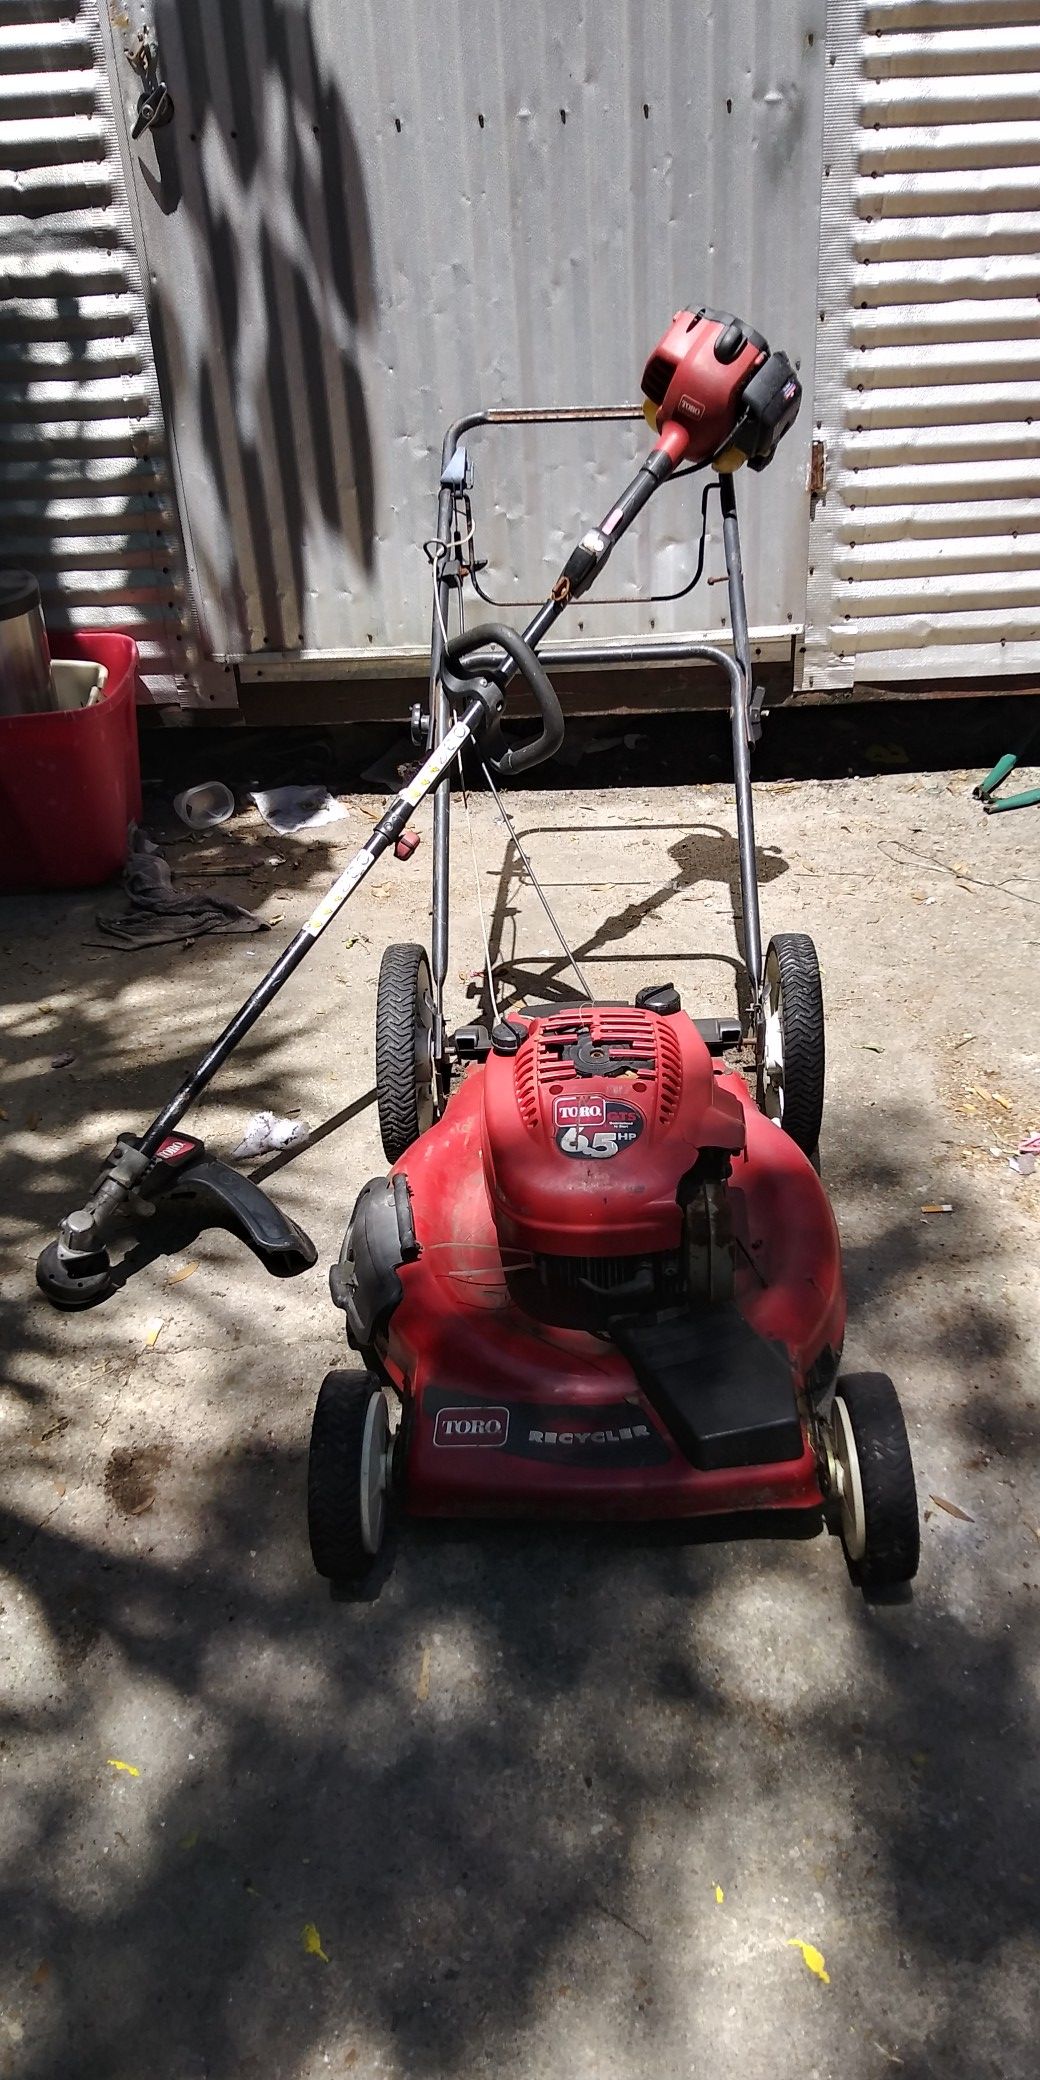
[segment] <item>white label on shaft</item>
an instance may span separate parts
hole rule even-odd
[[[414,807],[419,804],[471,736],[466,724],[461,721],[456,723],[428,758],[408,786],[402,789],[396,799]],[[368,848],[362,848],[301,928],[315,939],[331,921],[347,898],[365,877],[379,855]]]
[[[339,877],[302,927],[303,931],[316,938],[332,920],[347,897],[358,886],[375,862],[376,855],[367,848],[363,848]]]
[[[431,754],[410,783],[400,791],[399,799],[413,807],[418,806],[433,785],[470,737],[470,731],[464,722],[458,721]]]

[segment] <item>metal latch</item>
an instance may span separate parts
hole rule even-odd
[[[137,140],[145,131],[159,129],[170,123],[174,114],[174,103],[165,81],[159,74],[157,44],[143,39],[134,51],[126,50],[124,56],[141,81],[142,89],[136,104],[136,117],[131,133],[132,140]]]

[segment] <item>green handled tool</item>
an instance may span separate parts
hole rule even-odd
[[[993,799],[996,791],[1017,765],[1022,754],[1039,732],[1035,727],[1027,736],[1017,752],[1003,755],[985,777],[973,790],[973,798],[980,800],[987,815],[1040,804],[1040,788],[1027,789],[1000,799]]]
[[[996,813],[1040,804],[1040,787],[1021,791],[1001,799],[984,799],[984,812],[988,814]]]

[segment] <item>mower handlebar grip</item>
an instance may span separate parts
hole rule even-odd
[[[552,757],[563,742],[565,731],[564,719],[558,698],[536,652],[520,633],[506,624],[488,623],[452,637],[445,649],[444,657],[449,666],[462,666],[465,659],[476,652],[494,646],[504,651],[533,696],[542,722],[541,733],[531,741],[512,744],[494,754],[488,751],[488,762],[499,776],[511,777],[529,770]],[[504,741],[496,724],[495,737],[499,743]]]

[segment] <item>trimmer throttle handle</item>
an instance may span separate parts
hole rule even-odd
[[[552,757],[563,742],[565,726],[559,700],[534,649],[517,631],[504,623],[484,624],[453,637],[444,649],[441,679],[449,698],[472,698],[480,693],[480,679],[494,686],[493,674],[467,676],[464,670],[458,676],[452,667],[463,666],[466,658],[493,645],[504,651],[534,697],[542,722],[542,731],[532,742],[506,743],[506,748],[488,752],[488,762],[497,773],[508,778],[526,771]],[[494,725],[493,742],[505,743],[496,720],[500,700],[488,700],[488,714]]]

